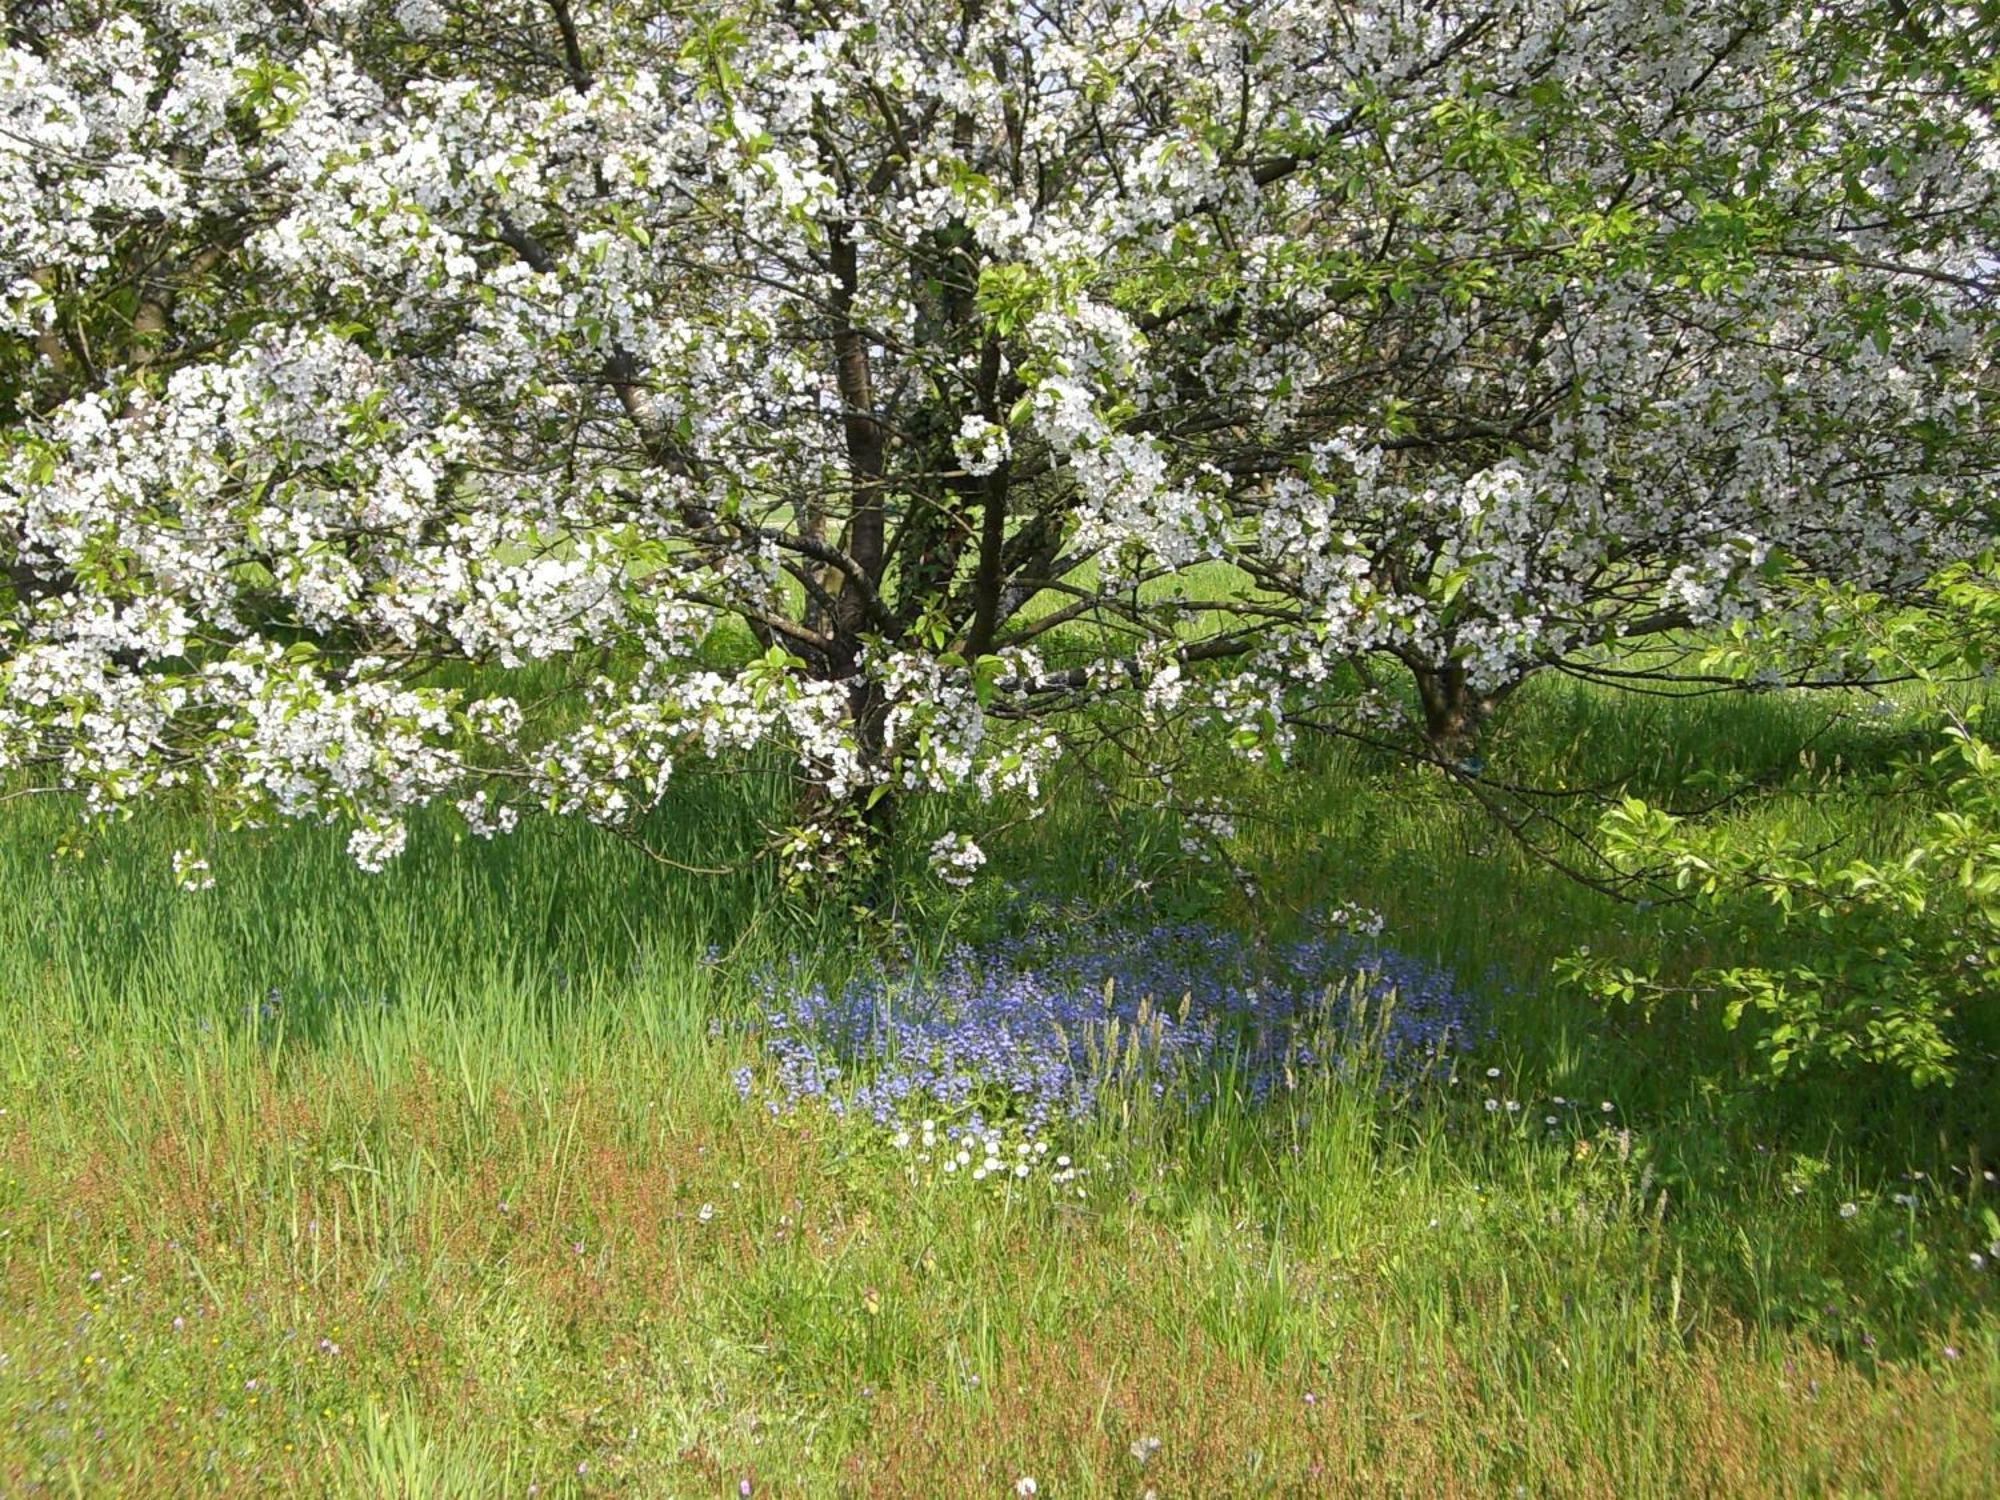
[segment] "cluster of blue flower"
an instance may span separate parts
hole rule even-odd
[[[1333,926],[1320,924],[1299,937],[1277,943],[1200,922],[1115,923],[1068,912],[1027,935],[956,948],[936,964],[859,977],[835,989],[769,980],[762,1037],[777,1108],[816,1098],[838,1113],[859,1112],[886,1126],[933,1113],[974,1123],[1009,1116],[1029,1127],[1087,1115],[1109,1098],[1135,1089],[1205,1105],[1225,1082],[1255,1102],[1311,1076],[1366,1068],[1370,1076],[1405,1080],[1466,1046],[1472,1023],[1471,998],[1444,971]],[[756,1085],[747,1068],[736,1081],[746,1096]]]

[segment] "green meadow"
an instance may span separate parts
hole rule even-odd
[[[1991,1495],[2000,1492],[2000,1197],[1992,1035],[1953,1088],[1915,1091],[1854,1076],[1771,1084],[1711,1006],[1608,1010],[1564,989],[1549,966],[1578,947],[1671,965],[1709,961],[1658,911],[1618,902],[1546,868],[1437,774],[1309,739],[1282,770],[1186,751],[1234,815],[1220,860],[1201,861],[1103,749],[1047,812],[988,841],[989,869],[962,893],[920,875],[950,809],[914,808],[898,829],[886,899],[781,887],[767,868],[698,875],[594,830],[540,823],[487,843],[429,819],[386,874],[358,874],[333,829],[217,833],[188,805],[91,833],[59,799],[14,798],[0,839],[0,1495],[477,1496]],[[884,1127],[816,1105],[767,1110],[759,980],[780,968],[831,982],[988,933],[1036,904],[1145,920],[1163,914],[1273,938],[1340,902],[1380,912],[1384,942],[1446,968],[1477,999],[1486,1028],[1456,1065],[1389,1088],[1365,1066],[1257,1100],[1225,1086],[1198,1109],[1132,1097],[1048,1129],[1048,1144],[1089,1169],[1076,1193],[917,1176]],[[1717,816],[1775,820],[1863,853],[1893,850],[1924,810],[1874,793],[1864,771],[1907,746],[1909,725],[1841,713],[1827,696],[1617,697],[1554,679],[1525,689],[1491,751],[1492,772],[1669,797],[1724,769],[1757,793]],[[780,771],[690,773],[648,830],[657,850],[687,866],[734,862],[787,805]],[[168,875],[174,850],[192,845],[214,860],[216,888],[184,894]]]

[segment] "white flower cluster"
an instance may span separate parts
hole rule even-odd
[[[1061,1196],[1088,1197],[1087,1171],[1067,1154],[1053,1151],[1045,1137],[1020,1137],[1000,1126],[954,1132],[927,1117],[914,1129],[897,1130],[890,1143],[905,1160],[905,1172],[910,1181],[945,1182],[960,1179],[972,1184],[1011,1186],[1038,1181]]]
[[[970,837],[956,833],[948,833],[933,842],[930,851],[930,864],[933,871],[946,884],[962,888],[970,885],[974,874],[986,861],[986,854]]]
[[[191,849],[176,850],[172,857],[173,876],[177,885],[183,890],[193,892],[213,889],[215,882],[209,862]]]
[[[1008,457],[1010,450],[1009,440],[1005,429],[974,414],[965,416],[954,442],[954,452],[967,473],[975,477],[984,477],[995,472]]]
[[[1331,927],[1371,938],[1380,936],[1385,929],[1386,919],[1379,911],[1353,903],[1339,903],[1328,909],[1325,919]]]

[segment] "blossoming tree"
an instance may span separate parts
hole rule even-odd
[[[1998,83],[1978,39],[1991,5],[1783,0],[917,0],[891,8],[827,0],[31,0],[13,5],[0,64],[0,764],[113,815],[162,790],[196,784],[236,817],[340,820],[364,866],[395,854],[410,807],[448,798],[484,833],[533,804],[618,825],[660,800],[677,763],[781,745],[814,791],[795,856],[894,792],[964,786],[1034,795],[1068,714],[1106,696],[1218,721],[1248,754],[1282,746],[1291,725],[1366,726],[1443,758],[1464,756],[1494,704],[1533,670],[1630,671],[1630,643],[1740,619],[1787,619],[1803,579],[1909,594],[1991,534]]]

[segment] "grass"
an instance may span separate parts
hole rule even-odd
[[[1550,988],[1547,962],[1580,942],[1658,953],[1666,928],[1534,867],[1434,779],[1333,746],[1305,746],[1289,775],[1245,772],[1229,788],[1256,891],[1187,864],[1171,821],[1078,792],[992,848],[992,879],[969,895],[896,913],[919,945],[996,923],[1001,889],[1142,904],[1267,929],[1339,900],[1378,908],[1396,945],[1450,965],[1485,995],[1496,1035],[1460,1072],[1407,1096],[1310,1081],[1279,1106],[1130,1112],[1052,1142],[1091,1167],[1087,1197],[911,1180],[885,1132],[814,1109],[775,1116],[740,1100],[729,1075],[754,1058],[752,978],[781,957],[839,972],[866,960],[884,922],[785,902],[762,877],[688,877],[589,831],[543,826],[485,845],[423,821],[403,862],[377,878],[354,872],[327,830],[212,838],[194,811],[167,809],[53,861],[66,809],[13,804],[0,849],[0,1494],[738,1495],[1010,1495],[1030,1475],[1045,1495],[1981,1495],[2000,1492],[2000,1270],[1972,1266],[1987,1241],[1996,1122],[1978,1083],[1935,1102],[1841,1084],[1768,1091],[1711,1016],[1602,1014]],[[1778,789],[1748,811],[1888,848],[1912,815],[1849,784],[1880,738],[1836,728],[1798,758],[1817,709],[1794,699],[1619,701],[1556,683],[1517,704],[1495,764],[1670,792],[1697,767],[1727,767]],[[755,776],[695,785],[662,816],[661,841],[689,853],[742,837],[777,788]],[[215,859],[220,888],[188,897],[164,879],[171,850],[194,842]]]

